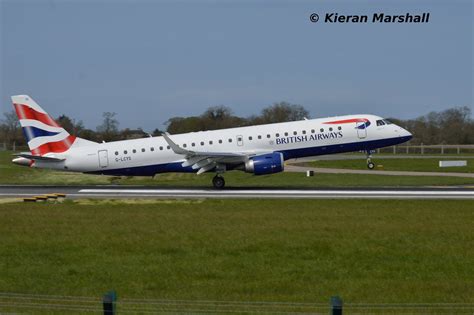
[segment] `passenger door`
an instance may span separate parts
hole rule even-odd
[[[357,135],[359,139],[363,139],[367,137],[367,128],[365,124],[365,122],[356,122],[356,125]]]
[[[107,150],[99,150],[98,153],[99,160],[99,164],[100,168],[104,168],[108,167],[108,154]]]

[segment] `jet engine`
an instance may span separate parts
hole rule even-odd
[[[264,154],[251,157],[245,164],[245,172],[252,173],[256,175],[262,175],[276,173],[284,171],[284,163],[283,154],[278,152],[274,152],[272,153]]]

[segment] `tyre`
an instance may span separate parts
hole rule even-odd
[[[225,184],[225,181],[223,177],[219,176],[215,176],[212,181],[213,185],[215,189],[220,189],[224,188]]]

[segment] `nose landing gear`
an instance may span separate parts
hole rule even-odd
[[[373,162],[369,161],[368,160],[367,165],[368,169],[372,170],[373,169],[375,168],[375,164]]]
[[[375,168],[375,164],[371,161],[372,155],[371,156],[372,151],[367,151],[367,168],[371,170]]]
[[[215,189],[220,189],[224,188],[225,185],[225,181],[223,177],[219,175],[217,175],[213,178],[212,182]]]

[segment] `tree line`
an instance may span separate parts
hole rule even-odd
[[[283,102],[279,102],[265,108],[259,114],[248,117],[237,117],[230,108],[222,105],[210,107],[199,116],[177,117],[172,117],[165,123],[167,132],[173,134],[236,127],[301,120],[309,117],[309,112],[304,106]],[[413,133],[412,144],[474,144],[474,121],[471,117],[470,107],[455,107],[439,112],[432,112],[414,119],[403,120],[391,117],[392,121]],[[56,121],[71,134],[97,142],[122,140],[161,135],[162,131],[157,128],[148,134],[142,128],[132,129],[128,128],[120,129],[116,114],[112,112],[103,112],[102,123],[93,130],[84,127],[83,121],[78,121],[64,114],[57,117]],[[4,113],[4,117],[0,122],[0,143],[6,143],[9,147],[14,141],[16,145],[26,145],[15,111]]]

